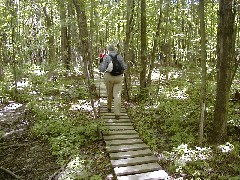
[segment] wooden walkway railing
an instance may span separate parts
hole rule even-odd
[[[106,149],[110,156],[111,163],[114,169],[115,174],[118,180],[140,180],[153,179],[157,180],[166,178],[167,174],[164,170],[161,170],[157,157],[155,157],[149,148],[140,138],[137,132],[135,131],[131,121],[128,116],[125,109],[122,104],[120,119],[118,120],[115,119],[114,113],[108,113],[107,108],[106,92],[104,84],[100,81],[100,95],[104,101],[101,103],[100,112],[102,118],[108,131],[103,133],[103,137],[106,144]]]

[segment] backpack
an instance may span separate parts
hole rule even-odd
[[[117,58],[118,54],[117,53],[114,57],[111,55],[109,55],[112,59],[113,68],[111,72],[110,73],[111,75],[116,76],[123,74],[124,70],[121,64]]]

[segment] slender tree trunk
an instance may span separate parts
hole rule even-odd
[[[127,18],[126,29],[126,38],[124,44],[124,56],[125,62],[129,64],[128,62],[130,61],[130,50],[129,52],[130,47],[130,43],[132,34],[133,22],[134,4],[134,0],[128,0],[127,3],[127,13],[126,20]],[[131,78],[129,74],[130,70],[130,68],[132,67],[128,66],[128,70],[125,72],[124,81],[125,92],[125,96],[128,102],[129,100],[129,93],[128,95],[130,85],[131,83]]]
[[[160,3],[160,13],[157,26],[157,30],[153,41],[153,47],[152,52],[150,58],[151,58],[150,61],[151,61],[150,64],[149,72],[147,81],[148,86],[151,85],[151,80],[152,72],[154,67],[154,63],[156,59],[156,53],[158,45],[158,40],[160,37],[159,38],[160,32],[160,28],[162,21],[162,7],[161,9],[163,1],[164,0],[161,0]]]
[[[4,60],[4,55],[3,50],[4,52],[3,47],[3,41],[0,37],[0,80],[1,82],[4,78],[4,63],[3,58]]]
[[[93,48],[94,38],[94,14],[95,4],[94,0],[91,0],[91,4],[90,17],[90,51],[92,64],[94,64],[94,52],[93,54],[94,50]]]
[[[68,37],[68,31],[66,17],[67,12],[66,5],[67,2],[61,1],[59,1],[60,9],[61,28],[61,59],[65,67],[65,68],[69,70],[70,69],[70,65],[68,57],[68,40],[67,35]]]
[[[67,45],[68,59],[68,63],[69,67],[72,62],[72,30],[71,32],[72,28],[72,24],[70,23],[68,23],[67,39]],[[72,1],[68,1],[68,19],[70,20],[72,19],[73,11]]]
[[[140,92],[143,96],[146,89],[146,75],[147,57],[147,44],[146,27],[146,0],[141,0],[141,64],[140,81]]]
[[[229,95],[234,66],[235,58],[235,41],[234,28],[235,24],[234,22],[235,18],[235,14],[233,10],[233,0],[219,0],[219,14],[218,37],[218,42],[217,51],[218,55],[217,59],[218,63],[217,68],[217,84],[216,97],[214,117],[213,126],[213,131],[211,137],[211,143],[216,144],[224,143],[227,139],[227,123],[229,99]]]
[[[205,118],[206,104],[206,60],[207,56],[206,47],[206,40],[205,25],[204,16],[205,18],[204,11],[204,0],[200,0],[199,3],[199,9],[200,27],[201,45],[201,70],[202,68],[201,77],[202,75],[201,82],[201,94],[200,103],[201,111],[200,115],[199,132],[199,145],[202,145],[203,139],[203,134]]]
[[[87,20],[85,10],[85,1],[83,0],[73,0],[73,2],[76,8],[78,22],[80,38],[82,47],[80,51],[83,59],[84,65],[84,73],[86,78],[85,82],[88,88],[88,91],[90,99],[94,114],[94,117],[97,117],[97,112],[95,107],[94,106],[93,96],[94,90],[94,85],[92,84],[91,83],[89,69],[89,64],[90,62],[88,60],[90,56],[89,49],[89,38],[87,24]]]
[[[43,9],[45,15],[46,21],[46,25],[48,32],[49,36],[48,37],[48,52],[49,50],[48,57],[48,63],[50,66],[50,71],[52,71],[54,61],[56,57],[55,46],[54,44],[55,40],[53,31],[51,31],[53,24],[53,20],[51,19],[53,19],[47,10],[46,6],[44,6]]]
[[[14,2],[15,1],[10,1],[11,15],[11,40],[12,48],[11,61],[13,70],[14,86],[15,93],[15,97],[16,99],[18,95],[17,84],[17,77],[18,79],[17,73],[17,69],[18,65],[17,67],[16,52],[16,33],[17,21],[17,17],[16,8]]]

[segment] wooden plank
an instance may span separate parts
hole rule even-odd
[[[105,140],[106,144],[109,145],[124,145],[139,144],[144,142],[140,139],[126,139],[124,140]]]
[[[144,164],[157,162],[158,160],[155,156],[151,155],[151,156],[138,157],[123,159],[115,160],[111,160],[111,163],[113,167],[123,167],[128,166],[139,165]]]
[[[120,119],[118,120],[114,118],[115,119],[103,119],[102,121],[106,123],[123,123],[126,122],[124,123],[129,122],[130,123],[131,122],[130,119]]]
[[[116,115],[108,116],[103,116],[105,115],[101,116],[103,119],[113,119],[111,120],[116,119],[115,116]],[[119,120],[120,119],[129,119],[129,117],[127,116],[120,116]]]
[[[125,176],[119,176],[118,175],[117,180],[161,180],[165,179],[168,175],[167,174],[164,170],[160,170],[156,171],[150,172],[138,174]]]
[[[108,111],[107,107],[102,107],[101,105],[100,110],[101,112],[106,113],[113,113],[114,111],[114,107],[111,108],[111,112],[108,112]],[[120,111],[121,112],[126,114],[126,110],[122,105]]]
[[[161,169],[160,165],[156,163],[148,163],[146,164],[137,165],[133,166],[119,167],[115,167],[114,170],[116,175],[118,176],[125,175],[136,174],[149,172],[159,170]]]
[[[101,118],[104,119],[115,119],[116,121],[115,114],[109,115],[106,116],[104,113],[101,113]],[[120,113],[119,118],[120,119],[129,119],[129,120],[131,119],[127,116],[125,115],[121,115]]]
[[[113,116],[115,114],[113,112],[109,113],[109,112],[102,114],[105,116]],[[120,113],[120,116],[128,116],[128,114],[126,113]]]
[[[113,135],[105,136],[104,139],[107,140],[120,140],[131,139],[135,139],[139,138],[139,135],[137,134],[125,135],[119,134],[121,135]]]
[[[101,117],[104,119],[116,119],[114,114],[113,114],[109,116],[105,116],[104,113],[99,112],[101,113]],[[124,115],[124,116],[120,114],[120,119],[130,119],[128,116]]]
[[[105,113],[108,113],[107,107],[106,109],[101,109],[100,107],[100,111],[103,116]],[[120,113],[127,113],[127,111],[123,108],[121,108]],[[112,108],[112,113],[114,111]]]
[[[120,131],[109,131],[103,132],[104,136],[111,135],[121,135],[119,134],[123,135],[127,135],[136,134],[138,133],[134,130],[124,130]]]
[[[130,151],[125,152],[111,153],[110,154],[111,159],[130,158],[134,157],[145,156],[152,155],[152,153],[150,149],[146,149],[142,150]]]
[[[103,110],[107,109],[105,110],[108,110],[107,104],[100,104],[101,109]],[[122,103],[121,106],[121,110],[126,110],[124,105]],[[112,106],[111,109],[114,110],[114,106]]]
[[[109,126],[105,125],[105,127],[106,127],[110,130],[118,130],[116,131],[125,130],[133,130],[134,129],[133,126]]]
[[[148,149],[148,146],[144,144],[135,144],[131,145],[127,145],[113,146],[106,146],[107,151],[110,153],[119,152],[130,151],[139,150]]]
[[[100,98],[104,101],[101,101],[101,107],[107,107],[107,98],[109,97],[102,97]],[[121,101],[121,106],[125,107],[125,102],[123,101]],[[114,98],[111,100],[114,101]],[[114,103],[111,104],[114,105]]]
[[[104,125],[109,126],[132,126],[132,123],[130,122],[108,122]]]

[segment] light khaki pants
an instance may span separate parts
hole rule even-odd
[[[113,76],[109,73],[107,71],[104,75],[104,82],[106,86],[107,92],[107,108],[110,109],[111,109],[112,105],[112,100],[114,96],[114,114],[116,115],[120,115],[121,105],[121,97],[122,85],[123,75]]]

